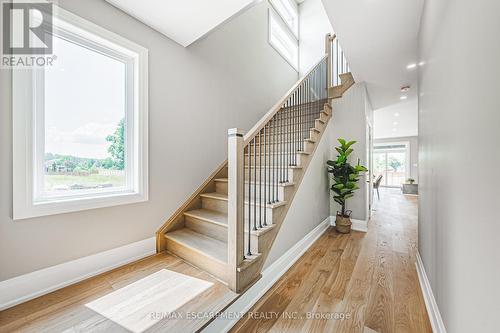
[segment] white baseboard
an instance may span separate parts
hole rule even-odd
[[[302,255],[326,230],[330,224],[330,217],[328,217],[278,259],[262,272],[262,278],[258,281],[242,295],[231,305],[205,328],[202,333],[215,333],[228,332],[238,321],[280,278]]]
[[[352,224],[351,228],[356,231],[367,232],[368,230],[368,222],[367,220],[363,220],[351,219]],[[335,226],[335,222],[336,218],[335,216],[330,216],[330,225]]]
[[[0,282],[0,310],[2,310],[27,301],[99,274],[154,254],[156,243],[155,237],[144,240],[106,251],[29,273],[6,280]]]
[[[429,317],[430,322],[432,327],[433,333],[447,333],[435,299],[428,279],[425,270],[424,266],[419,253],[417,252],[416,266],[420,285]]]

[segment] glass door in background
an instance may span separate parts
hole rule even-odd
[[[382,175],[382,179],[381,186],[392,187],[400,187],[404,182],[407,177],[407,146],[403,145],[393,145],[389,146],[378,146],[374,147],[374,180],[380,175]]]

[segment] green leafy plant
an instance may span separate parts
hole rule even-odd
[[[106,136],[106,140],[112,144],[108,147],[108,151],[111,155],[113,159],[113,163],[117,170],[123,170],[125,166],[125,122],[124,124],[125,119],[121,119],[119,122],[114,134]]]
[[[368,171],[366,167],[360,165],[360,160],[358,159],[357,165],[353,166],[349,163],[349,157],[353,151],[352,147],[357,141],[351,141],[347,142],[345,139],[339,138],[338,141],[341,145],[335,148],[338,153],[336,160],[331,160],[327,161],[328,172],[332,174],[334,183],[331,187],[331,189],[334,193],[333,199],[341,206],[341,215],[347,218],[349,215],[346,210],[346,200],[354,196],[355,190],[359,189],[358,183],[360,174]]]
[[[408,184],[412,184],[416,181],[412,178],[408,178],[407,180],[406,178],[406,183]]]

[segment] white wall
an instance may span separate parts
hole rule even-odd
[[[0,253],[0,281],[33,271],[152,237],[157,229],[189,196],[226,157],[227,145],[227,129],[233,127],[248,129],[285,93],[298,78],[297,74],[267,42],[267,0],[254,6],[231,20],[206,37],[186,48],[182,47],[102,0],[59,0],[62,7],[148,48],[149,52],[150,152],[150,201],[143,203],[16,221],[12,221],[12,118],[10,104],[11,82],[9,72],[5,70],[0,71]]]
[[[447,331],[453,333],[488,332],[499,332],[498,315],[500,311],[500,225],[498,215],[500,179],[497,174],[500,163],[500,111],[499,86],[500,68],[500,40],[497,33],[500,29],[500,2],[483,0],[476,1],[460,0],[429,1],[425,3],[419,40],[420,60],[426,62],[419,70],[419,142],[420,146],[419,221],[419,250]]]
[[[327,33],[333,33],[333,29],[322,3],[321,0],[308,0],[303,2],[299,6],[299,37],[299,71],[301,76],[306,74],[325,54],[325,37]]]
[[[330,137],[330,159],[334,159],[336,155],[335,146],[338,146],[337,138],[343,138],[347,140],[355,140],[358,142],[353,146],[354,151],[351,155],[351,163],[356,164],[359,157],[361,165],[368,167],[368,157],[370,149],[369,144],[369,139],[367,133],[367,125],[371,124],[373,111],[367,95],[366,86],[364,82],[354,84],[340,99],[333,100],[333,121],[334,125],[332,133]],[[369,217],[369,197],[371,192],[369,186],[363,176],[358,183],[360,189],[355,192],[355,196],[347,201],[347,209],[352,210],[352,218],[360,220],[367,220]],[[330,215],[335,216],[340,206],[331,199],[330,211]]]
[[[416,183],[418,183],[418,152],[419,148],[418,143],[418,136],[411,136],[409,137],[399,137],[380,139],[375,139],[374,142],[375,145],[379,143],[388,143],[395,142],[399,143],[404,142],[409,142],[409,157],[410,161],[409,162],[410,168],[409,173],[409,177],[415,179]]]
[[[327,171],[326,163],[331,157],[332,153],[331,138],[333,134],[335,119],[331,119],[328,124],[324,132],[299,188],[296,194],[267,259],[265,265],[267,267],[282,255],[330,215],[329,200],[330,202],[329,177]]]

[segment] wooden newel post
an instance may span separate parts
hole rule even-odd
[[[244,169],[243,144],[243,130],[234,128],[228,130],[228,279],[229,287],[234,291],[238,292],[240,287],[239,285],[237,269],[241,264],[244,258],[244,178],[243,167]]]
[[[325,37],[325,54],[327,54],[327,89],[333,86],[332,81],[332,77],[333,71],[332,66],[333,68],[332,53],[332,43],[335,38],[335,35],[332,36],[329,32]]]

